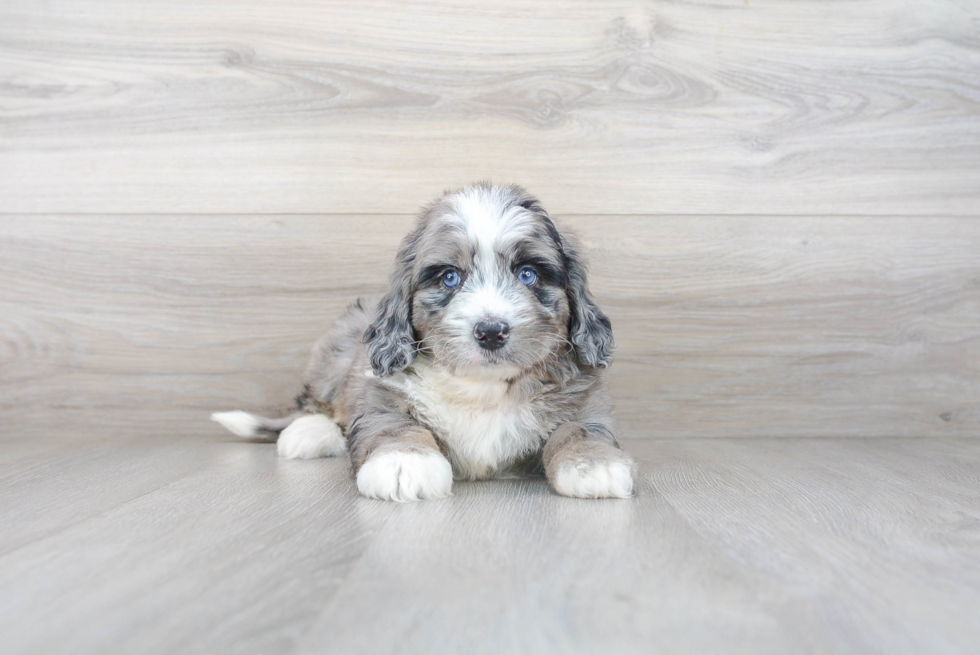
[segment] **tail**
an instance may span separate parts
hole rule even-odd
[[[290,425],[297,419],[307,415],[307,412],[297,412],[284,418],[272,419],[255,415],[239,410],[213,413],[210,418],[238,436],[255,440],[274,442],[278,439],[280,432]]]

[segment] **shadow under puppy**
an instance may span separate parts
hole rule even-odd
[[[520,187],[479,183],[448,193],[423,210],[414,229],[402,241],[391,273],[388,293],[376,304],[358,300],[314,347],[297,413],[282,419],[268,419],[238,411],[217,413],[211,417],[239,436],[278,439],[278,454],[291,459],[336,456],[349,451],[359,490],[364,496],[401,501],[451,496],[452,478],[471,480],[506,477],[542,468],[551,487],[561,495],[586,498],[627,497],[632,494],[634,462],[615,441],[611,402],[604,379],[613,346],[612,326],[591,295],[579,249],[568,235],[559,230],[536,199]]]

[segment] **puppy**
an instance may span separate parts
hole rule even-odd
[[[348,450],[359,491],[367,497],[399,501],[450,497],[453,479],[477,480],[543,471],[551,487],[559,494],[583,498],[628,497],[632,494],[634,462],[617,444],[604,375],[614,346],[611,325],[590,294],[580,250],[571,237],[559,230],[536,199],[520,187],[479,183],[446,194],[423,210],[414,229],[402,241],[391,272],[388,293],[376,303],[358,300],[313,349],[297,414],[281,419],[267,419],[238,411],[213,414],[212,418],[241,437],[277,439],[279,456],[294,458],[338,456]]]

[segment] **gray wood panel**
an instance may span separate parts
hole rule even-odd
[[[595,217],[568,219],[584,237],[592,254],[593,287],[612,319],[620,346],[611,379],[625,435],[659,436],[977,436],[980,429],[980,220],[971,218],[843,217]],[[7,216],[0,219],[0,409],[20,430],[55,430],[87,407],[99,408],[109,426],[124,427],[130,417],[143,416],[155,424],[200,420],[211,410],[244,407],[275,411],[289,405],[312,342],[356,295],[382,291],[396,243],[413,219],[405,216],[257,216],[247,217]]]
[[[68,447],[58,470],[26,475],[19,493],[0,492],[4,505],[15,500],[23,511],[3,527],[21,546],[0,556],[0,622],[6,653],[98,652],[285,652],[298,631],[314,617],[319,601],[332,595],[373,530],[369,514],[358,513],[344,460],[289,462],[276,458],[274,451],[241,442],[222,443],[198,438],[152,439],[143,428],[140,439],[115,439],[118,448],[101,448],[84,438],[91,457],[101,460],[101,468],[75,466],[75,453]],[[35,522],[23,520],[27,513],[56,514],[60,522],[38,539]],[[125,502],[108,502],[105,486],[115,491],[127,487],[133,496]],[[158,477],[171,476],[171,483],[159,485]],[[59,475],[75,482],[67,490]]]
[[[980,6],[970,2],[759,0],[740,2],[583,2],[574,0],[463,2],[209,0],[205,2],[61,0],[0,5],[0,212],[368,212],[410,212],[446,187],[487,177],[526,184],[558,213],[976,214],[980,193]]]
[[[106,438],[106,432],[113,433],[109,426],[99,425],[98,431],[92,428],[91,423],[102,424],[90,414],[85,428],[76,423],[69,425],[62,416],[62,432],[49,430],[46,436],[34,436],[30,443],[46,446],[42,451],[19,457],[5,435],[2,445],[4,457],[0,467],[0,484],[3,488],[0,523],[4,528],[0,536],[0,555],[15,550],[47,535],[57,533],[121,506],[152,491],[164,488],[178,480],[208,467],[215,455],[214,449],[202,449],[193,443],[194,456],[188,456],[188,446],[174,445],[181,434],[168,434],[166,439],[147,439],[151,430],[136,428],[137,422],[131,419],[126,438]]]
[[[625,445],[640,461],[639,496],[627,501],[583,501],[556,497],[537,479],[458,484],[452,500],[403,505],[359,498],[342,460],[282,461],[270,445],[217,439],[186,423],[187,438],[163,439],[152,425],[134,425],[128,431],[92,432],[75,442],[58,436],[40,440],[65,449],[30,467],[0,447],[0,470],[17,474],[17,487],[0,486],[0,509],[16,503],[20,512],[3,515],[4,535],[13,546],[0,554],[0,630],[8,653],[330,652],[739,653],[972,653],[980,641],[980,441],[951,439],[805,440],[631,440]],[[48,515],[53,523],[41,534],[30,515]],[[79,440],[89,452],[80,467]]]
[[[445,652],[609,653],[972,652],[980,641],[980,553],[977,549],[980,458],[975,442],[779,440],[775,441],[675,440],[626,444],[639,454],[646,481],[632,502],[581,503],[553,496],[543,484],[463,484],[453,504],[411,506],[390,519],[301,643],[300,652],[317,652],[325,642],[340,652],[422,652],[438,643]],[[350,629],[370,615],[385,617],[368,631]]]

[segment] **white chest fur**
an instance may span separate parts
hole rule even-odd
[[[464,479],[478,479],[491,477],[513,462],[536,451],[547,434],[547,428],[532,403],[515,395],[507,382],[499,376],[460,377],[436,368],[425,361],[417,361],[408,372],[390,377],[385,383],[398,387],[411,401],[416,417],[447,445],[457,477]]]

